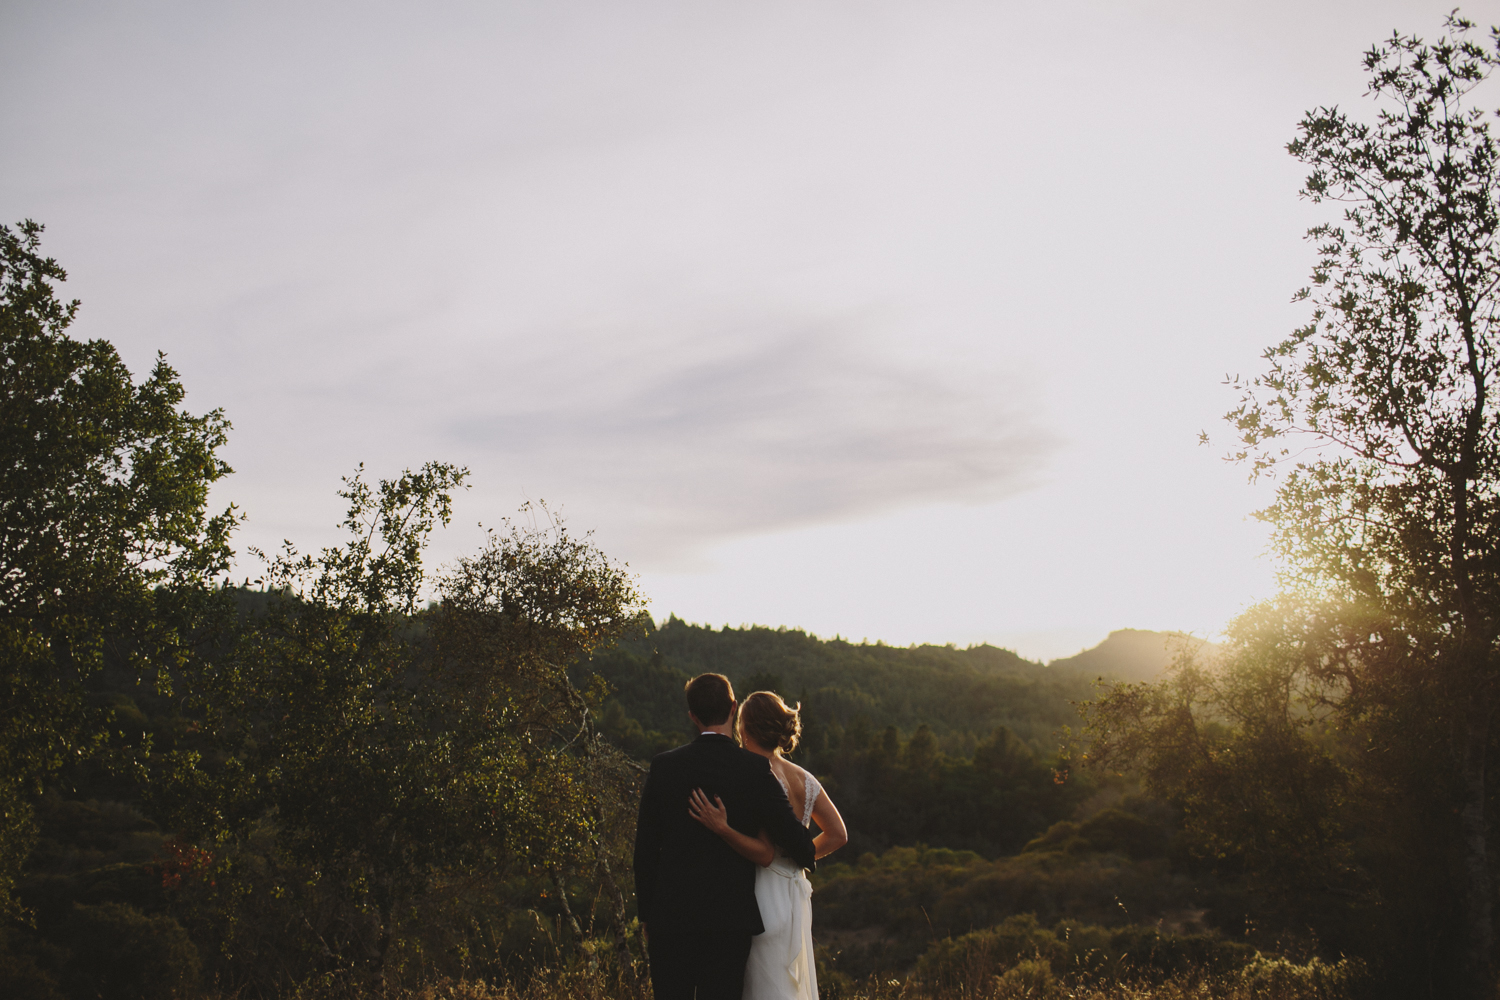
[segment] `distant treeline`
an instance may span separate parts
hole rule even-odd
[[[1078,719],[1073,703],[1090,696],[1093,682],[1078,670],[1049,668],[987,644],[963,649],[946,646],[903,647],[820,639],[799,630],[756,627],[712,629],[672,618],[574,668],[578,684],[593,672],[604,678],[613,692],[600,714],[603,733],[639,760],[691,738],[681,691],[688,678],[709,670],[726,674],[741,694],[768,689],[803,707],[803,742],[792,757],[822,777],[851,828],[847,855],[916,843],[973,850],[991,856],[1015,851],[1054,822],[1067,817],[1096,787],[1092,775],[1067,775],[1056,760],[1059,731]]]
[[[1093,677],[1077,669],[1051,669],[1008,650],[982,645],[965,648],[931,645],[904,647],[819,638],[800,630],[754,626],[718,629],[685,623],[675,616],[574,669],[600,674],[613,688],[605,717],[638,756],[649,756],[655,747],[675,745],[690,734],[681,690],[688,678],[709,670],[727,675],[740,694],[766,688],[803,705],[804,751],[814,755],[843,747],[863,748],[889,726],[906,736],[925,725],[944,751],[971,756],[976,745],[1003,725],[1036,752],[1045,753],[1057,746],[1056,731],[1078,719],[1072,702],[1091,697]]]

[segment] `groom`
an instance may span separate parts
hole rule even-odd
[[[709,799],[722,798],[731,827],[754,838],[763,829],[795,864],[810,869],[815,865],[811,836],[793,812],[766,759],[739,747],[731,737],[737,704],[728,678],[711,672],[692,679],[686,687],[689,716],[700,735],[691,743],[654,757],[641,801],[634,855],[634,870],[639,917],[646,929],[654,1000],[717,1000],[740,1000],[752,936],[764,931],[755,895],[756,866],[689,815],[689,797],[694,788],[701,788]]]

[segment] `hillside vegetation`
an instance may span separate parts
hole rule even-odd
[[[1159,680],[1174,661],[1184,656],[1202,657],[1213,650],[1213,644],[1185,633],[1122,629],[1113,632],[1100,644],[1069,657],[1050,661],[1049,669],[1062,673],[1072,673],[1113,681],[1154,683]]]
[[[680,692],[688,677],[709,669],[727,674],[741,693],[768,688],[803,704],[807,739],[792,757],[819,774],[850,826],[850,844],[817,872],[815,922],[825,979],[848,985],[872,976],[905,976],[967,934],[1028,919],[1075,936],[1086,926],[1119,944],[1129,928],[1151,928],[1150,961],[1132,949],[1130,961],[1166,974],[1164,954],[1191,955],[1232,964],[1293,943],[1277,909],[1194,861],[1180,841],[1176,811],[1141,795],[1133,783],[1075,767],[1059,754],[1067,728],[1078,723],[1076,703],[1115,683],[1160,677],[1176,656],[1207,651],[1208,645],[1174,633],[1122,630],[1075,657],[1043,665],[994,647],[897,647],[820,639],[800,631],[757,627],[715,629],[671,620],[574,668],[580,679],[595,671],[613,690],[601,713],[605,733],[638,758],[690,738]]]
[[[638,760],[691,738],[681,692],[687,679],[707,670],[726,674],[741,694],[765,688],[803,706],[804,741],[792,758],[821,776],[850,825],[849,855],[914,844],[972,850],[991,857],[1015,851],[1056,822],[1070,817],[1098,790],[1095,775],[1071,772],[1057,758],[1061,732],[1077,722],[1076,703],[1092,696],[1099,676],[1143,671],[1154,645],[1158,670],[1168,662],[1173,637],[1165,633],[1118,632],[1092,651],[1087,671],[1071,664],[1044,666],[997,647],[892,646],[821,639],[796,630],[755,627],[714,629],[671,619],[573,669],[580,684],[591,673],[603,678],[612,692],[601,713],[601,731]]]
[[[682,702],[682,685],[691,677],[709,670],[727,675],[740,693],[767,688],[804,705],[805,746],[813,752],[840,746],[850,734],[857,743],[891,726],[906,735],[925,725],[945,751],[972,753],[974,746],[1003,725],[1038,754],[1056,750],[1058,728],[1077,722],[1074,702],[1093,696],[1095,680],[1155,680],[1166,670],[1183,638],[1179,634],[1126,629],[1112,633],[1105,641],[1074,656],[1044,665],[992,646],[894,646],[820,638],[798,630],[753,626],[716,629],[671,618],[574,670],[599,673],[613,690],[605,709],[609,727],[643,758],[652,748],[673,745],[690,735]]]

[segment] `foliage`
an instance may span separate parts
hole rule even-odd
[[[883,849],[893,845],[921,843],[977,851],[993,856],[1014,852],[1049,825],[1070,814],[1094,789],[1092,776],[1060,783],[1050,761],[1039,758],[1004,725],[974,747],[972,759],[942,753],[928,727],[920,725],[904,745],[894,728],[888,728],[881,739],[866,747],[846,746],[806,755],[803,762],[820,774],[851,830],[850,853]]]
[[[726,674],[742,694],[766,684],[792,702],[803,704],[806,753],[855,744],[861,747],[889,725],[908,735],[926,724],[945,751],[965,750],[965,756],[998,726],[1006,726],[1036,753],[1054,746],[1053,731],[1077,719],[1071,701],[1088,696],[1095,674],[1079,671],[1055,671],[1005,650],[985,645],[962,648],[935,645],[902,647],[819,638],[799,630],[758,626],[711,628],[671,618],[650,632],[592,658],[574,670],[577,677],[597,672],[615,689],[614,698],[644,729],[677,740],[688,733],[681,688],[688,678],[709,670]]]
[[[1264,889],[1291,901],[1308,902],[1318,889],[1347,894],[1359,886],[1351,865],[1348,829],[1352,776],[1337,750],[1329,700],[1340,693],[1325,673],[1308,670],[1308,650],[1303,643],[1319,612],[1287,597],[1277,604],[1253,609],[1231,626],[1218,670],[1186,657],[1162,683],[1118,686],[1087,707],[1092,742],[1086,759],[1097,766],[1138,766],[1151,793],[1181,808],[1189,848],[1199,856],[1233,864]]]
[[[1263,908],[1235,888],[1173,868],[1167,858],[1136,862],[1116,850],[1095,851],[1079,848],[1074,837],[1070,849],[1033,849],[1021,854],[989,861],[971,852],[905,847],[822,868],[815,875],[815,934],[828,951],[824,960],[829,971],[851,978],[905,971],[937,942],[1022,917],[1069,931],[1085,924],[1109,929],[1134,924],[1150,924],[1184,935],[1213,932],[1243,938],[1265,949],[1284,945],[1281,926],[1262,926]]]
[[[486,548],[435,581],[440,602],[419,613],[426,533],[449,518],[452,492],[466,476],[460,468],[431,464],[371,488],[359,474],[346,480],[348,544],[310,556],[287,549],[269,561],[266,591],[250,598],[232,639],[190,678],[188,706],[212,737],[212,754],[188,750],[161,754],[151,799],[185,833],[208,845],[219,860],[223,889],[198,893],[230,946],[280,924],[279,946],[301,935],[303,954],[287,968],[386,973],[402,931],[438,897],[455,900],[470,887],[534,865],[547,870],[622,854],[619,813],[631,776],[589,728],[590,703],[567,679],[565,664],[634,627],[640,602],[628,578],[587,542],[573,539],[561,525],[491,535]],[[288,973],[241,962],[235,968],[263,990]]]
[[[8,952],[0,952],[0,987],[11,1000],[64,1000],[55,979],[44,970],[40,968],[32,957]]]
[[[1223,874],[1243,873],[1334,946],[1347,946],[1380,963],[1394,991],[1434,988],[1473,998],[1493,993],[1494,860],[1489,835],[1494,788],[1484,762],[1494,751],[1493,713],[1500,644],[1500,410],[1491,383],[1500,354],[1500,174],[1488,117],[1471,97],[1500,61],[1500,30],[1477,41],[1473,24],[1453,14],[1436,42],[1398,33],[1365,54],[1371,95],[1380,105],[1372,124],[1330,107],[1307,114],[1288,150],[1309,168],[1304,197],[1343,205],[1342,219],[1310,230],[1317,255],[1310,285],[1296,296],[1311,305],[1310,321],[1265,353],[1266,371],[1240,383],[1242,402],[1231,414],[1253,475],[1278,475],[1277,500],[1258,515],[1271,524],[1284,569],[1285,595],[1243,615],[1232,628],[1232,651],[1217,669],[1187,661],[1160,686],[1118,686],[1092,708],[1093,761],[1108,767],[1139,766],[1150,790],[1182,809],[1186,845]],[[1461,900],[1460,929],[1433,899]]]
[[[1276,959],[1256,959],[1240,971],[1220,974],[1198,968],[1161,980],[1109,981],[1086,976],[1058,976],[1047,963],[1028,958],[983,981],[965,981],[954,987],[932,988],[911,979],[873,977],[857,982],[838,980],[832,989],[820,979],[820,994],[834,1000],[1037,1000],[1066,997],[1076,1000],[1353,1000],[1366,977],[1357,963],[1345,961],[1329,964],[1314,959],[1302,964]],[[642,995],[635,980],[613,969],[566,966],[539,969],[529,975],[491,981],[437,977],[415,986],[393,987],[375,991],[338,982],[309,984],[286,994],[287,1000],[564,1000],[595,1000]]]
[[[485,549],[434,580],[420,564],[427,533],[447,519],[464,470],[436,463],[379,484],[347,479],[349,543],[308,556],[289,546],[269,560],[262,591],[219,586],[233,514],[205,515],[206,489],[229,469],[215,457],[229,425],[217,411],[200,418],[179,411],[184,389],[164,361],[138,386],[107,341],[77,342],[65,334],[77,308],[53,295],[64,271],[38,252],[40,227],[24,222],[17,233],[0,227],[0,321],[6,380],[0,424],[7,454],[0,484],[0,645],[5,659],[0,738],[0,908],[15,916],[28,903],[33,923],[10,925],[0,951],[7,992],[96,996],[196,988],[200,958],[216,980],[267,993],[312,973],[344,976],[481,967],[519,951],[556,958],[600,924],[628,948],[630,928],[619,860],[628,845],[636,770],[592,729],[600,691],[572,686],[564,667],[635,629],[640,600],[626,574],[558,524],[493,533]],[[442,602],[418,607],[431,590]]]
[[[1246,613],[1232,625],[1217,664],[1187,658],[1159,685],[1119,685],[1088,707],[1089,762],[1097,768],[1136,767],[1149,793],[1172,804],[1182,819],[1176,846],[1224,878],[1239,882],[1269,902],[1261,917],[1285,926],[1311,926],[1331,951],[1362,955],[1396,983],[1445,975],[1452,967],[1440,957],[1463,938],[1452,907],[1441,904],[1432,886],[1454,883],[1462,870],[1459,844],[1449,817],[1460,790],[1454,786],[1444,719],[1421,700],[1358,710],[1360,674],[1347,669],[1372,636],[1372,620],[1355,609],[1288,595]]]
[[[1315,998],[1319,1000],[1341,1000],[1358,990],[1367,980],[1367,972],[1361,962],[1345,959],[1331,965],[1314,958],[1303,964],[1294,963],[1283,957],[1259,956],[1240,970],[1239,979],[1244,986],[1246,995],[1254,1000],[1282,1000],[1286,998]]]
[[[1071,854],[1094,852],[1099,853],[1115,853],[1140,861],[1163,857],[1167,854],[1170,837],[1169,831],[1135,813],[1111,806],[1081,822],[1063,821],[1054,824],[1043,834],[1024,845],[1023,852],[1044,852],[1055,851]]]
[[[1363,652],[1376,705],[1402,702],[1424,687],[1437,693],[1449,719],[1450,771],[1459,778],[1458,814],[1465,859],[1454,893],[1464,899],[1469,940],[1463,951],[1467,995],[1487,995],[1492,988],[1494,883],[1488,841],[1487,757],[1500,642],[1500,407],[1490,383],[1500,359],[1500,181],[1498,152],[1485,113],[1466,99],[1500,62],[1500,30],[1486,44],[1469,38],[1474,25],[1454,14],[1447,19],[1448,34],[1432,44],[1399,34],[1366,55],[1371,93],[1387,103],[1371,126],[1329,108],[1309,116],[1289,150],[1312,168],[1304,194],[1345,203],[1344,224],[1314,228],[1319,257],[1305,297],[1315,303],[1312,322],[1267,354],[1270,370],[1254,382],[1235,418],[1258,469],[1286,455],[1267,446],[1298,433],[1331,447],[1331,455],[1297,463],[1265,516],[1279,527],[1278,544],[1300,580],[1379,611],[1385,626]]]
[[[14,230],[0,224],[0,473],[0,817],[0,913],[14,912],[14,883],[35,835],[31,801],[66,760],[95,750],[104,738],[108,714],[89,710],[82,684],[109,656],[161,681],[186,655],[205,580],[225,570],[233,514],[206,515],[207,488],[231,470],[217,456],[229,425],[219,410],[195,417],[180,409],[185,393],[175,373],[160,356],[149,377],[138,385],[108,341],[77,341],[67,335],[78,305],[58,300],[53,286],[67,277],[56,261],[40,256],[40,226],[27,220]]]
[[[433,465],[370,490],[358,475],[346,481],[348,545],[313,557],[299,555],[290,545],[268,565],[272,595],[260,611],[244,615],[227,648],[201,665],[188,686],[190,706],[216,738],[217,767],[206,769],[196,751],[165,753],[153,796],[186,833],[223,843],[273,814],[282,858],[294,869],[304,864],[334,888],[335,897],[352,899],[378,914],[370,938],[357,942],[379,960],[389,943],[389,918],[398,900],[422,881],[432,853],[444,847],[433,827],[447,788],[430,786],[426,769],[435,759],[407,683],[413,648],[401,632],[418,599],[420,543],[435,522],[448,520],[451,490],[462,481],[462,470]],[[323,941],[323,948],[338,953],[356,945],[351,941]]]
[[[1035,966],[1015,978],[1050,982],[1053,974],[1111,980],[1163,979],[1191,972],[1219,974],[1240,969],[1257,957],[1254,949],[1216,934],[1170,934],[1153,927],[1130,925],[1108,928],[1064,920],[1051,930],[1042,926],[1033,914],[1020,914],[992,927],[936,941],[918,961],[913,974],[917,980],[942,990],[960,989],[966,983],[984,983],[997,974],[1032,962],[1047,967],[1048,975],[1039,977]]]
[[[640,632],[648,619],[633,580],[587,539],[577,539],[549,517],[548,526],[492,535],[488,547],[439,580],[442,602],[434,627],[435,663],[459,684],[435,686],[434,712],[463,713],[473,731],[510,742],[513,757],[527,766],[508,775],[513,784],[524,774],[534,809],[527,827],[513,821],[506,845],[511,855],[551,872],[574,935],[582,932],[567,904],[566,878],[581,875],[593,881],[606,903],[616,951],[627,949],[626,887],[621,880],[632,844],[641,770],[604,739],[593,722],[605,693],[597,682],[580,691],[570,677],[569,666]]]
[[[896,647],[819,639],[800,631],[754,627],[716,630],[671,619],[659,627],[573,668],[576,679],[598,674],[613,690],[600,719],[600,732],[640,761],[689,739],[681,691],[688,678],[707,669],[726,673],[741,694],[765,687],[803,705],[804,742],[792,758],[818,774],[841,810],[852,837],[846,853],[882,851],[893,845],[920,843],[1000,854],[1013,851],[1071,811],[1094,790],[1091,775],[1060,781],[1049,752],[1056,730],[1077,719],[1071,702],[1092,691],[1087,674],[1055,671],[993,647]]]
[[[120,1000],[181,1000],[196,995],[201,962],[196,948],[176,919],[163,915],[150,916],[124,903],[104,903],[92,906],[78,905],[68,921],[67,931],[73,959],[57,977],[67,993]]]

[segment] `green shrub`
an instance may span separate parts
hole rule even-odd
[[[93,906],[77,905],[66,928],[66,943],[73,956],[62,977],[65,990],[71,995],[110,1000],[177,1000],[194,994],[201,970],[198,952],[183,928],[172,917],[146,914],[126,904],[105,903]]]
[[[38,966],[30,956],[0,951],[0,995],[10,1000],[63,1000],[63,994],[59,991],[56,981]]]
[[[995,927],[941,940],[933,944],[917,963],[913,977],[927,985],[940,990],[988,982],[992,977],[1029,959],[1042,961],[1050,967],[1065,965],[1068,948],[1048,929],[1041,927],[1033,913],[1009,917],[1005,922]]]
[[[1066,949],[1065,969],[1056,970],[1065,974],[1092,978],[1115,971],[1117,960],[1112,944],[1112,936],[1110,928],[1086,924],[1076,920],[1064,919],[1053,928],[1053,933],[1063,944]]]
[[[1022,853],[1057,852],[1069,854],[1096,853],[1113,853],[1136,860],[1147,860],[1166,856],[1170,836],[1164,828],[1128,811],[1109,807],[1082,823],[1063,821],[1056,823],[1024,846]]]
[[[1177,976],[1217,976],[1235,972],[1257,958],[1257,953],[1247,946],[1212,934],[1177,935],[1162,933],[1158,928],[1130,925],[1112,929],[1065,919],[1050,930],[1042,926],[1033,914],[1013,916],[997,926],[934,942],[917,962],[913,977],[927,987],[941,992],[957,988],[975,990],[994,976],[1028,961],[1045,962],[1053,973],[1084,980],[1125,979],[1141,982],[1162,982]],[[1283,975],[1273,969],[1266,976]],[[1268,996],[1265,1000],[1281,1000],[1280,996]],[[1289,966],[1295,970],[1313,967]]]
[[[998,978],[995,985],[994,1000],[1054,1000],[1065,995],[1048,962],[1038,959],[1022,960]]]
[[[1314,958],[1302,966],[1284,958],[1258,956],[1241,970],[1239,975],[1247,1000],[1349,1000],[1368,976],[1364,963],[1357,960],[1343,959],[1331,966]]]
[[[1024,845],[1021,853],[1053,852],[1076,853],[1089,850],[1088,842],[1080,835],[1080,824],[1065,820],[1053,824],[1043,833]]]
[[[1228,940],[1214,933],[1181,935],[1165,934],[1155,927],[1128,925],[1110,931],[1110,949],[1119,969],[1157,980],[1192,971],[1214,974],[1236,970],[1255,959],[1257,953],[1246,944]]]
[[[1093,851],[1119,853],[1137,860],[1166,856],[1169,839],[1167,831],[1133,813],[1116,808],[1109,808],[1098,813],[1083,823],[1077,832]]]

